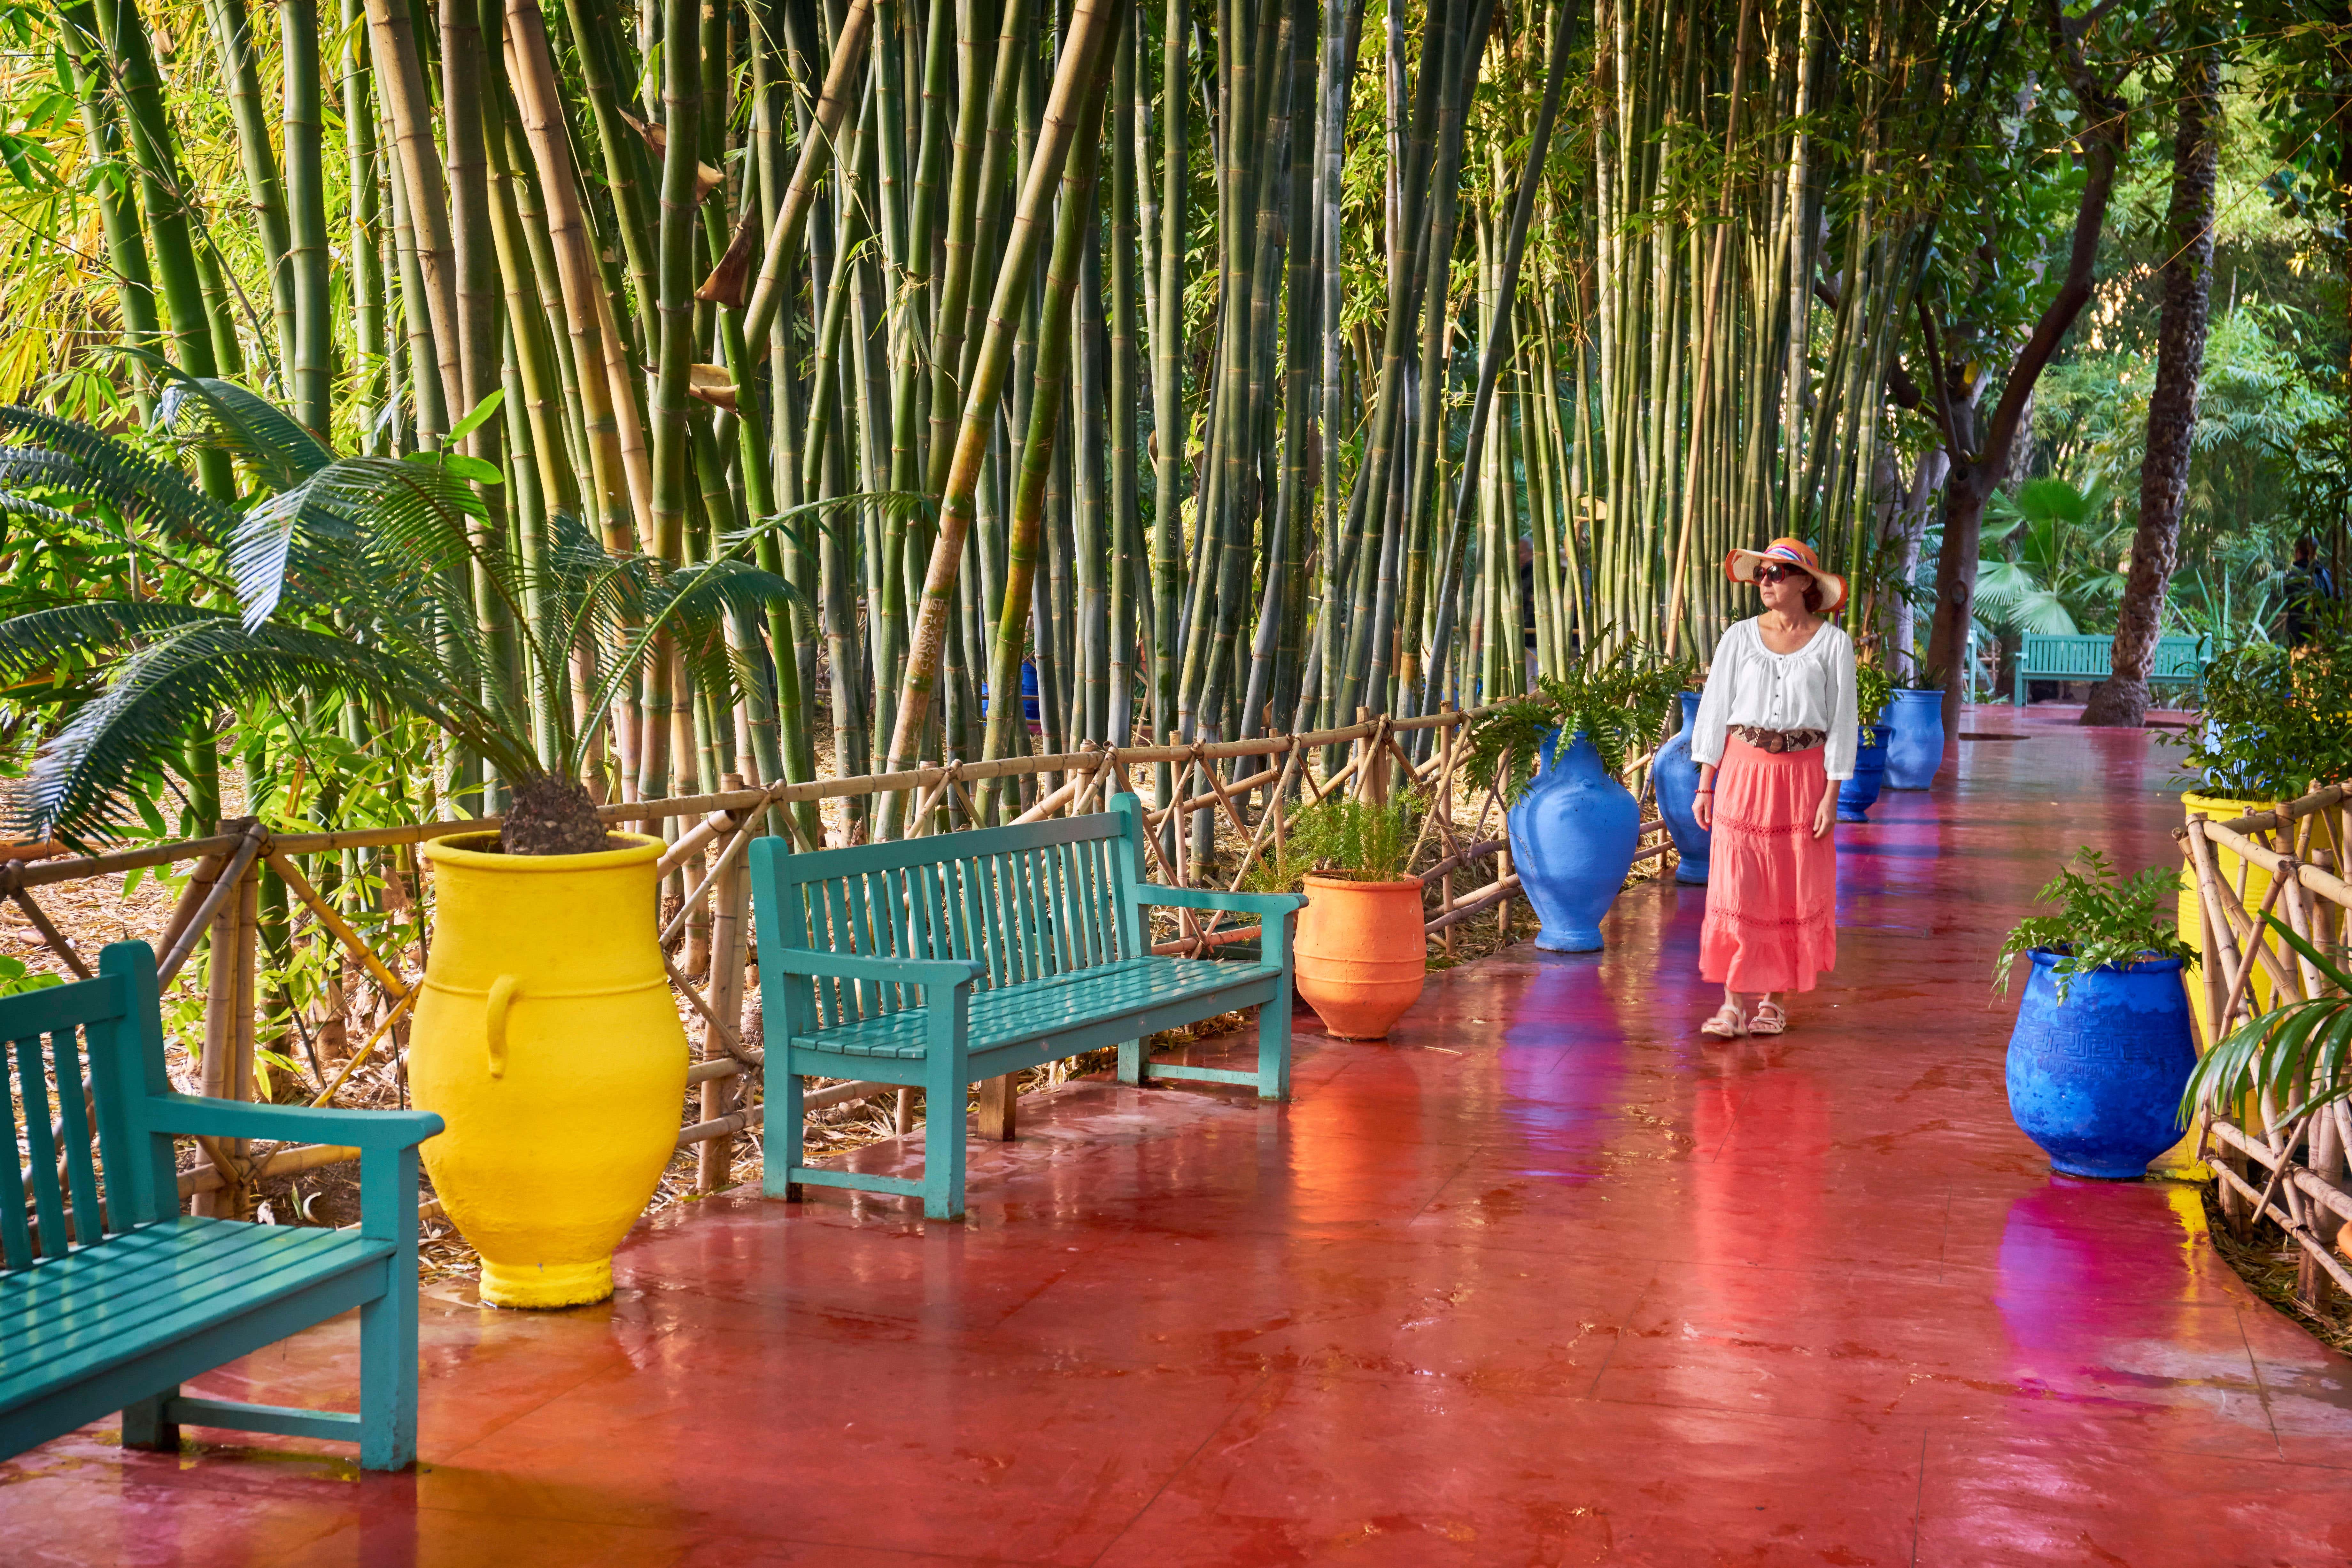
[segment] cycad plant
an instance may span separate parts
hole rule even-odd
[[[106,837],[123,788],[178,762],[184,736],[224,709],[352,702],[365,714],[422,717],[440,728],[457,752],[494,770],[510,795],[501,841],[507,853],[585,853],[604,847],[604,832],[582,775],[615,700],[675,647],[701,690],[730,693],[738,684],[724,633],[729,621],[799,597],[783,579],[728,557],[679,568],[643,555],[608,552],[578,521],[559,511],[541,529],[499,528],[467,458],[341,457],[281,410],[226,381],[182,377],[158,405],[158,426],[185,445],[227,453],[258,481],[263,498],[241,513],[197,490],[172,464],[92,427],[20,408],[0,409],[0,432],[32,443],[0,447],[0,510],[160,540],[212,594],[208,604],[119,596],[42,608],[0,623],[0,685],[71,663],[110,670],[104,689],[75,710],[34,761],[25,796],[34,832],[71,840]]]

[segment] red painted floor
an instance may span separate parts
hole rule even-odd
[[[661,1216],[630,1239],[614,1303],[547,1317],[479,1310],[457,1290],[427,1298],[420,1472],[369,1479],[290,1443],[124,1456],[99,1426],[0,1468],[0,1563],[24,1564],[822,1564],[869,1568],[952,1564],[2326,1564],[2352,1561],[2352,1368],[2252,1297],[2207,1247],[2193,1188],[2057,1179],[2006,1118],[2000,1062],[2011,1010],[1986,984],[1999,934],[2063,854],[2088,841],[2137,866],[2170,857],[2169,758],[2137,734],[2072,730],[2065,710],[1980,710],[1967,729],[2030,738],[1963,742],[1935,793],[1889,796],[1871,826],[1842,830],[1843,963],[1781,1040],[1711,1047],[1692,1033],[1708,1001],[1694,973],[1700,894],[1649,886],[1621,900],[1601,957],[1550,959],[1524,947],[1442,977],[1388,1047],[1323,1042],[1304,1016],[1297,1101],[1278,1110],[1218,1094],[1082,1084],[1025,1104],[1023,1140],[976,1152],[970,1224],[924,1228],[899,1203],[825,1193],[801,1209],[731,1195]],[[212,1379],[211,1391],[283,1403],[337,1404],[352,1386],[356,1331],[335,1324]]]

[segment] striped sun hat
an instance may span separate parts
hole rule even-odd
[[[1844,605],[1848,589],[1844,578],[1822,569],[1814,551],[1802,541],[1789,537],[1775,538],[1761,551],[1734,549],[1726,557],[1725,571],[1729,581],[1753,584],[1759,567],[1769,561],[1797,566],[1816,580],[1823,595],[1821,614],[1833,613]]]

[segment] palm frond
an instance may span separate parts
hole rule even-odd
[[[179,470],[128,443],[83,425],[18,405],[0,406],[0,432],[18,432],[38,444],[26,447],[0,447],[0,488],[16,491],[47,489],[63,491],[112,506],[126,522],[153,528],[184,542],[224,545],[235,527],[235,512],[197,490]]]
[[[262,702],[289,702],[300,697],[354,698],[425,718],[515,777],[537,772],[536,759],[515,742],[470,692],[438,671],[324,635],[275,624],[249,633],[230,616],[212,613],[140,649],[121,664],[106,690],[85,705],[37,757],[26,787],[30,829],[71,842],[109,837],[107,812],[125,786],[173,755],[192,723],[218,710]]]
[[[326,443],[290,416],[241,385],[219,378],[190,376],[152,353],[130,350],[169,379],[156,405],[156,426],[183,445],[225,450],[247,461],[271,491],[285,490],[334,460],[335,455]]]

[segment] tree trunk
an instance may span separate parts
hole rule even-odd
[[[2212,48],[2184,56],[2177,75],[2179,111],[2156,380],[2149,406],[2138,521],[2111,658],[2111,677],[2096,689],[2080,721],[2085,725],[2140,727],[2150,701],[2148,681],[2162,621],[2168,579],[2177,563],[2179,527],[2186,496],[2210,316],[2213,210],[2219,146],[2218,66]]]
[[[1931,332],[1927,347],[1937,375],[1939,413],[1953,465],[1947,491],[1946,519],[1937,581],[1937,604],[1926,662],[1944,681],[1943,723],[1948,737],[1956,733],[1967,676],[1966,657],[1984,510],[1992,489],[2005,474],[2034,385],[2094,293],[2094,270],[2104,223],[2127,130],[2127,108],[2113,86],[2087,66],[2074,27],[2063,15],[2057,0],[2045,0],[2044,21],[2053,48],[2072,86],[2084,122],[2079,135],[2086,173],[2063,281],[2011,365],[1980,447],[1956,430],[1950,401],[1951,384]]]

